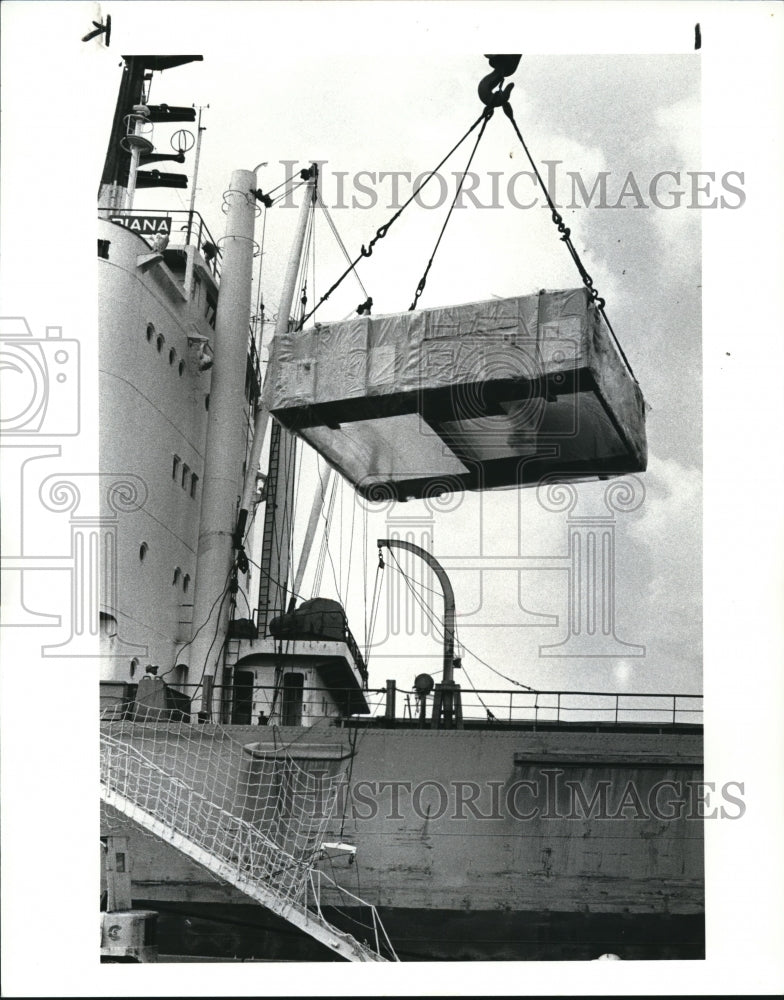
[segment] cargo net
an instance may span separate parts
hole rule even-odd
[[[148,709],[144,721],[103,722],[101,729],[100,760],[103,805],[110,805],[149,830],[164,827],[167,837],[176,834],[233,869],[232,882],[242,889],[242,883],[261,885],[282,901],[294,901],[306,906],[308,876],[321,852],[324,832],[335,808],[338,790],[344,779],[345,760],[318,757],[318,749],[308,746],[308,768],[301,767],[286,747],[271,743],[242,745],[218,725],[171,725],[168,713],[155,720],[156,709]],[[107,824],[113,826],[111,812],[103,808]]]

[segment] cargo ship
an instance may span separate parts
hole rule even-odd
[[[261,294],[253,301],[254,259],[262,255],[256,222],[282,195],[260,189],[257,170],[233,170],[224,193],[225,232],[211,231],[192,199],[189,208],[144,208],[141,190],[186,187],[190,179],[156,165],[198,156],[202,129],[194,108],[150,102],[151,77],[202,57],[127,55],[98,198],[101,477],[112,528],[102,545],[101,638],[101,782],[104,865],[102,958],[107,961],[197,960],[352,961],[673,959],[704,958],[703,843],[698,791],[702,773],[702,703],[698,695],[537,690],[512,677],[507,689],[466,691],[449,564],[411,524],[365,540],[364,556],[398,568],[444,650],[440,669],[416,674],[409,689],[374,679],[367,663],[373,629],[357,641],[341,602],[301,587],[317,534],[329,521],[331,476],[344,478],[367,508],[497,489],[536,490],[569,508],[583,482],[601,480],[622,491],[646,468],[645,406],[640,388],[581,264],[582,287],[375,317],[370,297],[344,322],[318,323],[308,310],[304,253],[319,197],[319,166],[307,163],[282,189],[299,186],[300,206],[270,346]],[[571,608],[567,642],[614,641],[611,579],[614,538],[611,520],[573,518],[567,563],[586,584]],[[515,57],[493,55],[480,85],[479,130],[507,108]],[[307,483],[298,470],[298,447],[321,456],[299,558],[294,560],[294,511]],[[177,133],[174,155],[156,152],[166,130]],[[402,572],[403,550],[419,569]]]

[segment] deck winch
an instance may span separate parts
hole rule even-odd
[[[367,498],[404,500],[458,491],[535,485],[542,481],[573,481],[642,471],[646,468],[645,405],[642,393],[598,306],[585,287],[376,317],[364,315],[344,322],[326,323],[274,337],[270,361],[270,410],[282,424],[302,437]]]

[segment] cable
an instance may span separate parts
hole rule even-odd
[[[484,702],[464,666],[463,669],[463,673],[482,706],[487,714],[489,719],[493,714],[488,708],[485,702]]]
[[[285,185],[293,183],[296,180],[301,180],[301,171],[292,175],[268,191],[267,196],[271,195]],[[303,168],[309,170],[311,167]],[[300,187],[300,184],[296,185]]]
[[[241,594],[243,598],[249,613],[249,616],[252,620],[253,616],[253,612],[247,595],[243,587],[238,584],[237,592]]]
[[[366,637],[366,645],[364,657],[366,665],[369,665],[370,653],[377,615],[380,604],[380,591],[379,574],[384,567],[381,561],[377,567],[371,604],[370,626],[369,631]]]
[[[353,549],[355,525],[357,505],[355,501],[352,505],[352,513],[350,531],[349,550],[348,554],[346,578],[346,605],[348,602],[349,588],[352,564]]]
[[[203,684],[203,680],[208,666],[213,647],[218,637],[220,629],[220,620],[223,609],[223,604],[231,589],[227,586],[222,596],[216,617],[216,623],[214,635],[207,652],[199,679],[195,686],[191,697],[191,701],[195,698]],[[216,664],[220,657],[222,651],[227,640],[225,636],[216,656]]]
[[[537,689],[524,684],[504,674],[495,668],[480,657],[473,651],[460,639],[460,645],[464,651],[469,653],[475,659],[496,674],[514,685],[532,693],[538,693]]]
[[[274,577],[258,563],[249,557],[248,558],[249,563],[255,567],[280,589],[284,589],[284,585],[279,580]],[[299,600],[303,601],[307,600],[304,595],[291,591],[288,592]]]
[[[287,191],[285,191],[279,196],[272,200],[273,205],[277,204],[286,198],[299,188],[308,183],[308,180],[301,180],[297,183]]]
[[[304,317],[298,329],[302,329],[303,325],[329,297],[352,271],[363,257],[370,257],[377,242],[385,237],[392,225],[449,158],[482,121],[489,117],[487,108],[462,137],[431,172],[387,223],[379,228],[367,247],[362,245],[360,253],[337,280],[319,300],[315,307]]]
[[[326,556],[326,551],[336,492],[337,480],[332,480],[330,496],[326,515],[324,514],[325,484],[322,475],[321,468],[317,466],[322,501],[320,507],[320,514],[325,523],[325,528],[320,545],[314,575],[312,591],[312,597],[316,597],[321,586]]]
[[[555,205],[534,161],[517,124],[510,104],[507,100],[502,106],[504,113],[509,120],[525,152],[530,164],[541,187],[552,214],[551,216],[576,266],[582,280],[598,310],[603,318],[630,373],[637,383],[636,377],[610,322],[605,312],[605,300],[599,296],[598,292],[594,287],[593,280],[583,265],[579,255],[571,240],[571,231],[564,223],[562,218]]]
[[[363,294],[368,298],[368,294],[356,269],[352,262],[344,243],[328,210],[321,197],[320,192],[317,192],[317,201],[322,210],[334,236],[341,250],[346,261],[353,272]]]
[[[419,595],[414,591],[410,581],[395,557],[394,553],[390,550],[392,558],[412,593],[438,632],[436,620],[441,627],[440,636],[443,640],[444,623],[422,601]],[[511,683],[525,690],[536,693],[536,689],[522,683],[504,674],[492,666],[480,657],[460,639],[459,643],[463,650],[467,652],[479,662],[496,674]],[[457,630],[455,626],[455,640],[457,641]]]
[[[393,552],[390,548],[390,555],[406,584],[417,602],[435,629],[439,638],[443,640],[444,636],[444,624],[442,620],[438,618],[435,612],[425,604],[420,596],[413,588],[412,584],[407,575],[403,570]],[[441,626],[440,633],[438,626]]]
[[[225,579],[222,590],[218,595],[212,605],[205,619],[189,640],[182,644],[175,654],[175,665],[171,668],[159,676],[163,678],[177,668],[177,661],[184,650],[194,642],[196,638],[202,630],[208,623],[217,604],[225,595],[226,591],[234,566],[232,566],[228,572]]]
[[[425,270],[417,286],[413,300],[408,311],[414,311],[424,290],[428,275],[457,201],[462,190],[463,185],[480,142],[484,134],[487,125],[493,112],[493,108],[488,108],[488,112],[485,114],[483,123],[465,169],[462,174],[452,203],[450,207]]]

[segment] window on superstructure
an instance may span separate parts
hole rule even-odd
[[[175,349],[172,348],[169,353],[169,365],[173,365],[176,359],[176,353]]]
[[[155,329],[154,324],[148,323],[146,327],[146,338],[148,342],[151,342],[155,334]]]
[[[117,636],[117,625],[116,618],[111,614],[103,612],[99,612],[99,628],[101,636],[107,638],[111,638]]]
[[[178,371],[180,378],[183,374],[185,369],[185,363],[182,359],[179,363],[178,367]]]
[[[304,685],[304,674],[298,672],[284,673],[281,712],[281,726],[297,726],[302,725]]]
[[[175,481],[178,477],[178,472],[181,460],[179,456],[175,454],[172,460],[172,477]]]
[[[183,488],[187,488],[188,481],[188,477],[190,472],[190,468],[187,464],[183,464],[182,469],[182,473],[181,484]]]
[[[206,298],[205,316],[210,327],[214,329],[215,327],[215,320],[217,305],[217,301],[213,295],[208,291]]]
[[[172,584],[176,586],[179,583],[181,575],[181,571],[180,567],[175,567],[173,577]]]
[[[129,670],[129,674],[132,679],[135,676],[136,670],[139,664],[138,658],[133,658],[130,662]]]
[[[156,340],[156,348],[159,354],[161,353],[165,342],[164,336],[159,334]]]
[[[148,552],[149,548],[148,544],[146,542],[142,542],[139,549],[139,560],[143,562],[145,559]]]
[[[188,594],[190,583],[190,576],[186,573],[183,578],[183,592]]]
[[[210,403],[210,395],[209,393],[205,395],[204,403],[206,412],[207,411],[209,411]]]
[[[194,472],[191,476],[190,485],[190,496],[195,499],[199,478]]]
[[[109,247],[111,241],[103,239],[98,239],[97,244],[97,253],[99,258],[105,259],[109,259]]]

